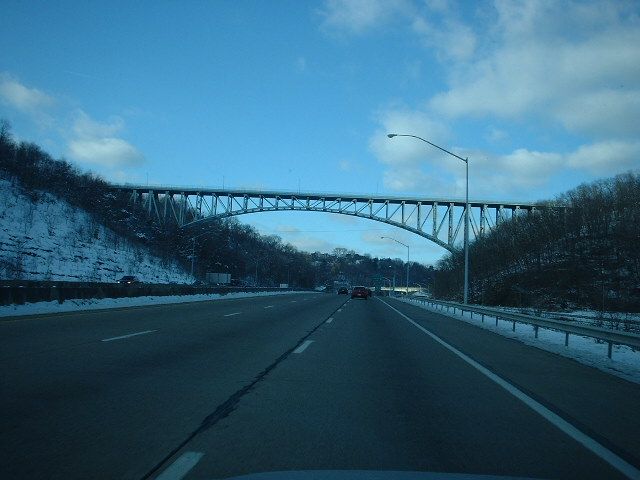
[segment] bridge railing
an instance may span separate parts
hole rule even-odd
[[[565,347],[569,346],[569,338],[570,334],[597,339],[608,344],[608,358],[612,358],[613,345],[624,345],[640,351],[640,335],[634,333],[617,331],[594,326],[582,325],[577,325],[557,320],[530,315],[503,311],[498,309],[472,305],[466,305],[454,302],[450,302],[431,299],[424,297],[406,299],[412,302],[428,305],[437,310],[444,311],[455,314],[459,313],[462,317],[468,311],[473,319],[473,314],[480,315],[483,324],[486,316],[494,318],[497,327],[499,321],[507,321],[512,323],[514,333],[517,323],[533,325],[535,338],[538,338],[538,329],[543,328],[563,332],[565,336]]]

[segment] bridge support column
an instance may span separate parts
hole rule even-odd
[[[438,210],[438,202],[434,202],[433,205],[432,209],[433,213],[433,217],[432,236],[436,238],[437,232],[437,224],[438,218],[437,214]]]
[[[449,244],[453,244],[453,224],[454,204],[450,202],[449,209],[449,214],[448,221],[449,219],[448,228],[448,242]]]

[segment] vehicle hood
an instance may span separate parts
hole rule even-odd
[[[287,480],[392,480],[396,479],[401,480],[519,480],[534,480],[529,477],[500,476],[492,475],[482,475],[462,473],[449,473],[429,472],[407,471],[384,471],[362,470],[308,470],[304,471],[282,471],[255,473],[240,476],[228,477],[228,480],[274,480],[278,479]]]

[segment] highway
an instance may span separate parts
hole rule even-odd
[[[438,314],[385,297],[360,300],[329,294],[298,294],[38,316],[0,320],[1,408],[0,479],[108,478],[113,479],[215,479],[251,473],[290,470],[358,470],[447,472],[547,478],[639,478],[640,458],[640,386],[572,361]]]

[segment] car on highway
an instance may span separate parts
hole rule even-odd
[[[352,291],[351,294],[351,298],[359,298],[368,299],[369,295],[369,291],[366,287],[362,286],[355,286]]]
[[[123,284],[128,285],[137,283],[141,283],[140,282],[137,278],[137,277],[130,275],[125,275],[119,280],[118,281],[119,284]]]
[[[349,293],[349,292],[348,288],[344,287],[340,287],[337,292],[339,294],[344,294],[348,295]]]

